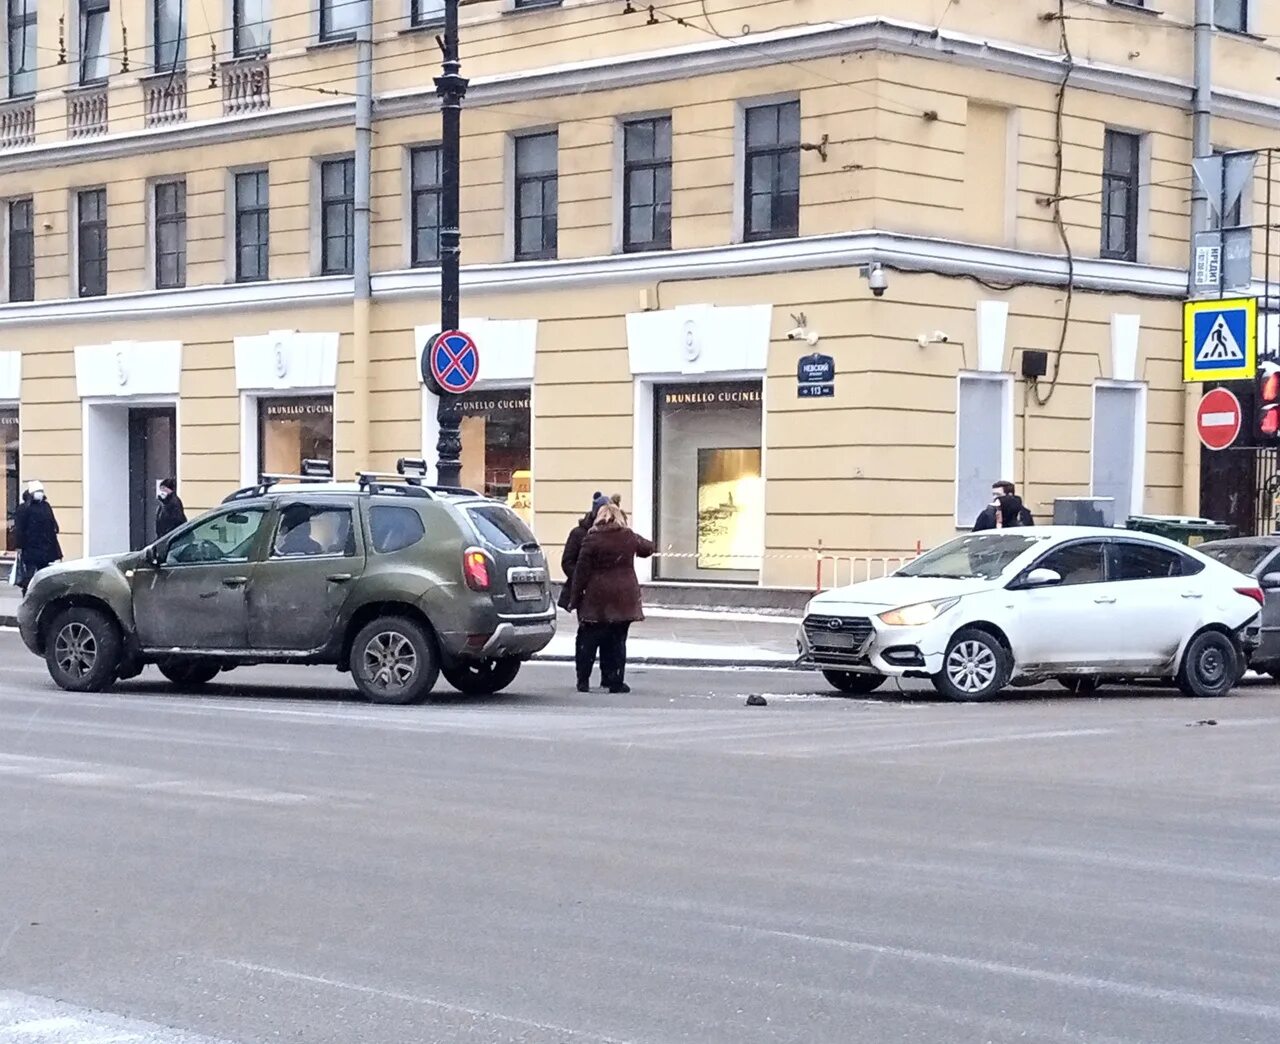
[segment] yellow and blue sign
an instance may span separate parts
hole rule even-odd
[[[1255,378],[1257,363],[1257,298],[1240,298],[1224,300],[1200,300],[1187,302],[1184,306],[1184,382],[1197,382],[1246,380]]]

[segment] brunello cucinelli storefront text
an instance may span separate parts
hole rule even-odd
[[[13,547],[13,528],[15,512],[21,497],[19,411],[15,408],[0,408],[0,443],[3,447],[5,474],[4,496],[5,524],[3,533],[0,537],[0,554],[12,553]]]
[[[530,392],[527,388],[467,393],[458,397],[462,412],[462,484],[508,503],[529,523],[532,515],[531,483]]]
[[[262,398],[258,402],[259,468],[261,473],[275,475],[298,475],[302,473],[302,462],[308,460],[324,460],[332,465],[334,445],[334,409],[332,396]]]
[[[655,565],[655,578],[665,580],[700,580],[712,582],[758,582],[760,572],[764,533],[764,493],[762,450],[762,385],[758,382],[743,383],[659,385],[655,390],[655,457],[656,541],[662,553]]]

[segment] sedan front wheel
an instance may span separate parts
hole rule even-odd
[[[997,638],[988,632],[973,628],[964,628],[953,636],[944,655],[942,670],[931,678],[936,691],[957,702],[976,702],[992,698],[1006,686],[1011,672],[1011,656]]]

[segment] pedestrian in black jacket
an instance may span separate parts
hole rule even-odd
[[[188,521],[183,504],[177,493],[176,480],[172,478],[167,478],[161,481],[158,491],[158,505],[156,517],[156,538],[159,539]]]
[[[997,515],[1000,509],[1000,499],[1006,497],[1011,497],[1019,503],[1015,520],[1013,515],[1003,516],[1003,528],[1014,526],[1035,526],[1034,518],[1031,513],[1025,506],[1020,498],[1015,496],[1015,485],[1007,480],[1001,480],[994,483],[992,489],[992,501],[978,516],[973,527],[974,533],[997,528]]]
[[[20,553],[19,586],[25,596],[31,580],[38,571],[62,559],[63,555],[58,538],[60,529],[52,508],[47,499],[43,485],[36,480],[28,484],[27,490],[30,500],[19,509],[15,522],[15,543]]]

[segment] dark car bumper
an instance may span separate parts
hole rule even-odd
[[[23,642],[31,652],[37,655],[43,655],[38,626],[38,607],[29,599],[24,599],[19,605],[17,613],[17,620],[19,632]]]
[[[439,632],[441,651],[447,661],[460,662],[479,662],[510,658],[527,659],[542,651],[552,640],[556,632],[556,608],[552,604],[549,609],[535,613],[516,615],[485,614],[483,619],[473,620],[467,632],[447,631]]]

